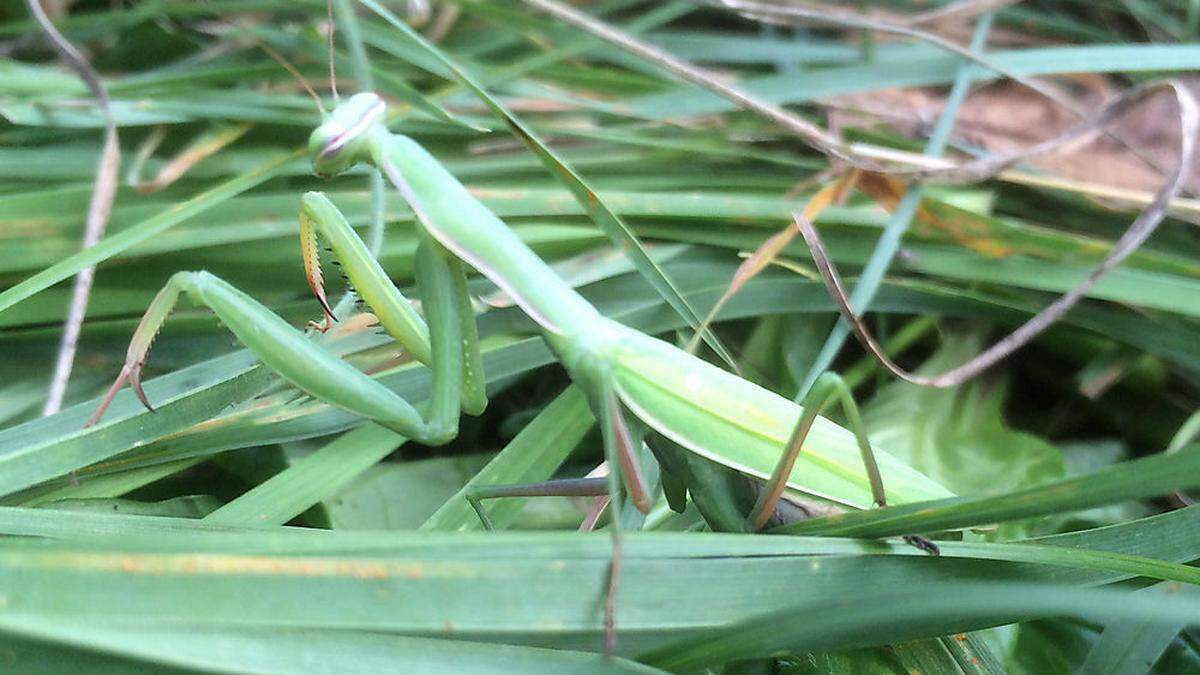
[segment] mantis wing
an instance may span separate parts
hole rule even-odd
[[[617,392],[626,406],[658,432],[686,448],[713,461],[752,476],[766,479],[774,468],[802,411],[799,406],[761,387],[718,368],[667,343],[629,329],[616,345],[613,369]],[[871,507],[871,490],[853,434],[828,419],[818,417],[787,482],[791,489],[858,509]],[[879,448],[875,451],[889,503],[902,503],[949,497],[953,493]]]

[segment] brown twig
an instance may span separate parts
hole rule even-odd
[[[940,7],[915,14],[907,18],[906,23],[910,25],[917,25],[936,22],[948,19],[966,19],[990,11],[995,11],[1018,3],[1023,0],[959,0]]]
[[[934,377],[919,376],[903,370],[889,358],[851,307],[839,276],[810,220],[799,213],[793,214],[795,222],[809,246],[812,258],[839,310],[862,345],[891,373],[910,383],[936,387],[952,387],[969,380],[1013,353],[1061,318],[1107,274],[1138,248],[1152,234],[1164,217],[1171,201],[1183,187],[1194,155],[1200,119],[1200,107],[1189,91],[1179,83],[1170,82],[1140,87],[1124,94],[1093,121],[1091,126],[1108,123],[1140,101],[1166,88],[1174,93],[1179,108],[1181,133],[1178,163],[1149,206],[1141,212],[1108,253],[1077,286],[1068,291],[1021,326],[967,363]]]
[[[104,143],[86,216],[82,248],[90,248],[102,237],[111,212],[118,180],[119,148],[116,126],[107,92],[98,75],[81,53],[58,31],[44,11],[39,0],[27,0],[27,5],[33,18],[58,54],[86,85],[96,100],[105,121]],[[54,370],[43,411],[43,416],[52,415],[60,410],[70,376],[96,268],[88,266],[76,275]]]
[[[765,4],[754,0],[703,0],[704,2],[734,9],[749,10],[779,19],[789,19],[795,22],[817,23],[893,34],[913,38],[930,44],[990,70],[1021,85],[1082,119],[1089,115],[1089,110],[1052,88],[1000,65],[978,53],[933,33],[902,25],[870,18],[851,12],[832,12],[828,10],[819,11],[794,5]],[[1106,129],[1105,133],[1131,152],[1146,165],[1161,174],[1166,173],[1161,167],[1132,143],[1116,132]]]
[[[911,179],[945,183],[966,183],[992,177],[997,172],[1032,155],[1045,153],[1068,141],[1053,145],[1042,144],[1032,149],[1003,156],[956,163],[950,162],[934,164],[916,161],[905,153],[889,153],[886,161],[880,161],[881,154],[867,152],[774,103],[762,100],[723,81],[711,73],[664,50],[649,44],[556,0],[523,0],[526,4],[604,40],[649,62],[684,80],[725,98],[740,108],[754,113],[794,133],[820,152],[863,170],[896,175]],[[846,13],[826,14],[789,5],[768,5],[742,0],[701,0],[706,3],[727,8],[737,8],[837,25],[896,33],[923,40],[1016,81],[1081,116],[1087,112],[1052,90],[950,41],[927,32]]]

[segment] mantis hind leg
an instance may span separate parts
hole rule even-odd
[[[856,404],[847,385],[835,372],[825,372],[817,380],[805,398],[801,415],[770,478],[761,493],[748,519],[749,529],[756,530],[761,529],[769,519],[783,493],[796,460],[816,418],[829,403],[836,400],[841,403],[858,444],[875,505],[881,507],[886,505],[886,497],[880,473]]]
[[[805,398],[801,415],[780,459],[747,520],[748,529],[756,531],[762,528],[770,518],[780,499],[805,440],[816,418],[829,403],[836,401],[840,403],[846,415],[849,427],[855,435],[866,474],[868,478],[875,506],[880,508],[887,507],[886,494],[880,472],[857,405],[848,386],[840,376],[832,372],[825,372],[816,381]],[[920,536],[908,535],[903,538],[908,544],[936,556],[940,551],[935,543]]]
[[[491,519],[482,505],[482,500],[500,498],[556,496],[575,497],[596,497],[609,495],[609,486],[607,477],[592,477],[594,478],[560,479],[540,482],[502,485],[489,485],[473,487],[465,493],[465,497],[479,519],[485,530],[493,531],[494,527]]]

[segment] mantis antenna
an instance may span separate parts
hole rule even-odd
[[[267,44],[260,42],[258,46],[297,80],[314,101],[321,113],[322,117],[326,117],[328,113],[316,92],[300,72],[281,55]]]
[[[327,19],[329,27],[327,33],[328,59],[330,78],[330,86],[333,97],[336,103],[340,102],[336,81],[336,74],[334,56],[334,34],[336,29],[336,25],[333,16],[332,0],[327,0],[326,4],[327,14]]]

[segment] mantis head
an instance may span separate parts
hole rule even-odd
[[[323,177],[336,175],[350,168],[363,158],[366,144],[372,130],[385,119],[386,103],[375,93],[359,93],[350,98],[333,110],[326,119],[310,136],[309,149],[313,159],[313,169],[316,174]]]

